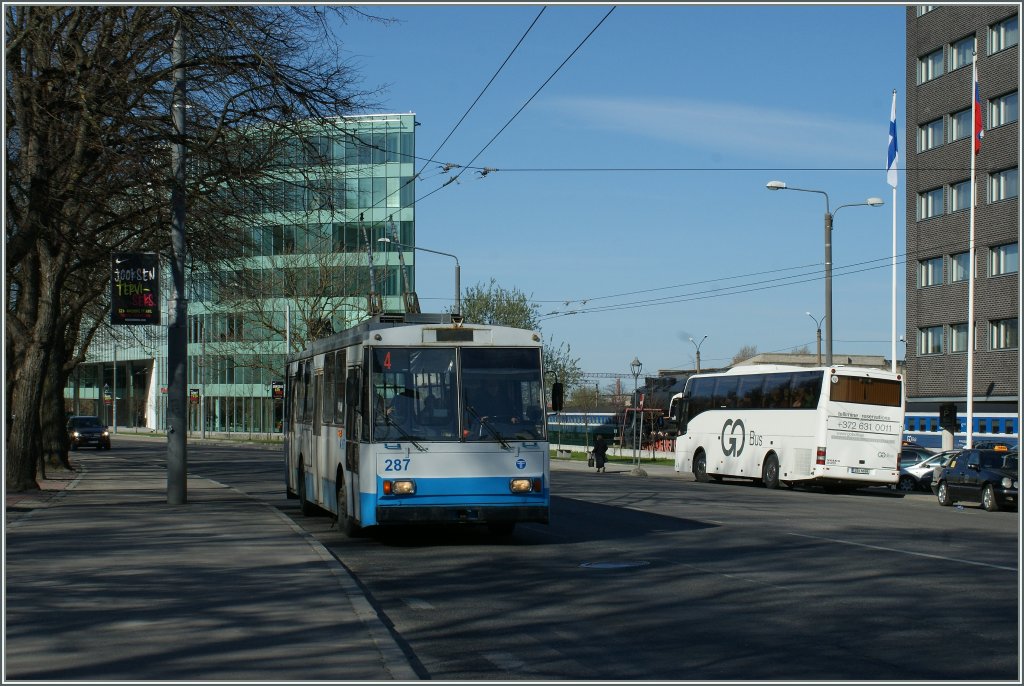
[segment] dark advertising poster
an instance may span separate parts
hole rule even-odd
[[[159,259],[157,253],[115,253],[112,258],[111,305],[111,325],[129,325],[136,324],[147,325],[160,323],[158,275],[159,271]]]
[[[283,400],[285,392],[284,381],[272,381],[272,395],[273,399],[278,400]]]

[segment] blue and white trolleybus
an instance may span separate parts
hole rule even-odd
[[[518,522],[548,523],[550,474],[541,338],[536,332],[506,327],[461,324],[445,314],[382,314],[352,328],[317,341],[289,359],[287,367],[285,452],[287,494],[298,498],[306,515],[318,508],[337,515],[341,529],[351,535],[366,526],[419,523],[470,523],[486,525],[495,533],[510,534]]]

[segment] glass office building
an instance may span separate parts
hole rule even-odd
[[[234,258],[187,283],[189,432],[232,432],[270,434],[280,431],[283,406],[284,361],[288,350],[300,349],[306,341],[358,324],[374,308],[392,311],[402,309],[401,292],[415,289],[414,265],[415,225],[415,116],[410,113],[339,117],[333,124],[291,141],[272,177],[244,204],[245,226],[252,239]],[[68,413],[100,416],[108,425],[160,431],[166,427],[167,364],[166,296],[159,325],[117,326],[99,332],[89,348],[87,359],[73,374],[64,393]],[[165,296],[171,280],[166,271],[162,277]]]

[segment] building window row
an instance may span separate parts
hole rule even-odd
[[[415,163],[414,134],[410,132],[361,132],[336,135],[314,135],[288,141],[276,161],[275,166],[289,168],[308,168],[322,166],[382,164],[392,162]]]
[[[970,138],[973,128],[971,106],[924,123],[918,126],[917,145],[918,152],[923,152],[960,140]],[[985,129],[990,130],[1019,120],[1018,90],[1015,90],[990,99],[988,103]],[[944,134],[948,128],[948,136]],[[948,118],[948,127],[945,122]]]
[[[946,73],[971,64],[976,48],[976,36],[970,35],[952,42],[947,46],[940,47],[918,58],[917,69],[917,85],[936,79]],[[1018,44],[1018,16],[1014,15],[988,27],[987,55],[991,55]],[[935,6],[918,6],[918,17],[923,14],[922,7],[931,9]],[[946,56],[948,52],[948,71]]]
[[[993,203],[1018,197],[1019,192],[1018,175],[1018,167],[1014,167],[989,173],[987,177],[987,203]],[[918,193],[917,204],[917,220],[920,221],[940,216],[946,213],[945,201],[946,187],[942,186],[936,188],[928,189]],[[950,213],[971,208],[971,189],[969,179],[950,183],[948,187],[950,199],[948,211]]]
[[[1016,349],[1019,344],[1019,318],[991,319],[987,324],[988,330],[989,350],[1009,350]],[[919,328],[917,351],[919,356],[932,356],[945,354],[943,335],[945,326],[940,325]],[[967,351],[968,343],[968,323],[949,324],[949,353],[962,353]]]
[[[1019,245],[1015,242],[990,247],[988,253],[988,266],[987,273],[989,277],[995,277],[1019,273]],[[919,260],[918,265],[918,288],[942,285],[944,281],[944,268],[945,256],[938,256]],[[969,276],[968,270],[970,261],[968,251],[949,255],[950,273],[950,283],[966,281]]]

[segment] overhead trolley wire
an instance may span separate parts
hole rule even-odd
[[[582,47],[617,7],[613,6],[598,22],[563,61],[510,118],[465,166],[460,167],[460,171],[441,186],[428,193],[417,200],[419,202],[434,194],[454,181],[458,180],[467,168],[472,168],[472,165],[520,114],[540,92]],[[483,171],[491,171],[488,167]]]

